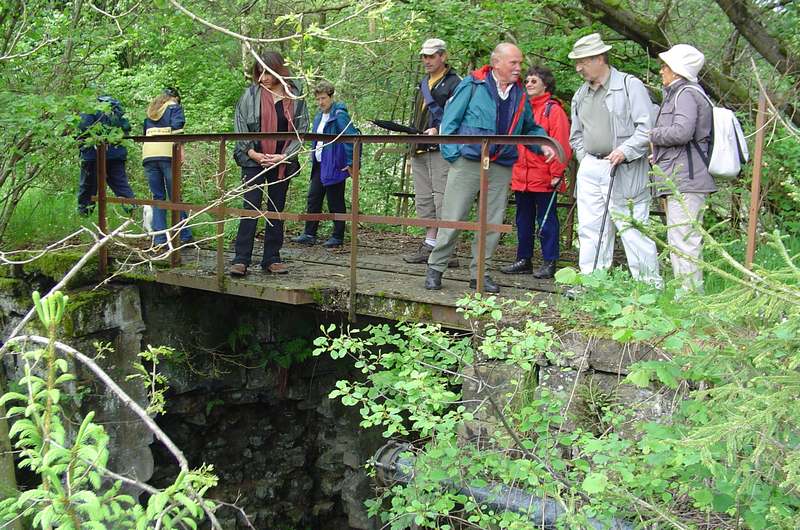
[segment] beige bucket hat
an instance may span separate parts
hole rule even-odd
[[[572,51],[568,54],[568,58],[574,60],[599,55],[606,52],[613,47],[604,43],[599,33],[594,33],[578,39],[573,46]]]

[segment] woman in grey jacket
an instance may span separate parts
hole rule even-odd
[[[235,132],[306,132],[308,124],[307,111],[298,84],[288,78],[290,74],[281,54],[277,52],[265,52],[254,65],[252,75],[253,83],[247,88],[237,104],[235,111]],[[244,195],[244,209],[261,210],[264,191],[267,195],[267,211],[283,211],[289,184],[289,179],[300,171],[297,155],[302,143],[298,140],[282,140],[265,139],[237,141],[234,153],[235,160],[242,169],[242,178],[246,191]],[[284,274],[289,271],[281,259],[280,252],[284,240],[283,221],[274,219],[267,221],[261,266],[264,273]],[[245,276],[251,260],[258,218],[247,218],[240,219],[235,245],[235,254],[229,272],[231,276]]]
[[[702,272],[697,263],[702,257],[702,236],[695,228],[694,223],[702,223],[703,207],[708,195],[718,190],[708,170],[709,151],[713,119],[711,106],[704,91],[697,83],[697,75],[704,63],[704,55],[691,45],[679,44],[658,55],[663,61],[660,72],[665,95],[659,111],[655,127],[650,130],[650,138],[653,148],[653,163],[662,171],[655,176],[657,195],[666,198],[666,211],[671,260],[674,276],[680,279],[684,290],[695,290],[702,292],[703,279]]]

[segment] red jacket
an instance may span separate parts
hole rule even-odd
[[[556,177],[563,177],[567,164],[573,154],[569,143],[570,125],[569,120],[560,103],[551,97],[550,93],[547,92],[530,100],[533,110],[534,117],[537,124],[544,128],[548,135],[557,141],[563,148],[566,159],[564,163],[555,159],[547,164],[543,155],[533,153],[522,145],[518,146],[518,161],[513,165],[511,187],[513,191],[538,192],[549,192],[554,191],[550,184],[552,179]],[[563,178],[558,191],[566,192],[566,184]],[[547,116],[545,114],[548,107]]]

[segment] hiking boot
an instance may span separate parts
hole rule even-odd
[[[425,288],[429,290],[439,290],[443,287],[441,282],[443,273],[436,270],[428,266],[425,282]]]
[[[325,241],[322,245],[323,247],[328,248],[337,248],[342,246],[343,244],[343,239],[338,238],[334,237],[331,237]]]
[[[539,279],[548,279],[553,278],[556,270],[556,262],[552,261],[544,260],[541,266],[533,273],[533,277]]]
[[[262,271],[267,274],[288,274],[289,270],[285,263],[279,262],[275,262],[277,263],[272,263],[266,266],[262,266]]]
[[[294,237],[291,241],[298,244],[310,246],[316,244],[316,237],[305,233],[301,234],[301,235]]]
[[[233,277],[242,277],[246,276],[247,272],[247,266],[243,263],[235,263],[230,266],[229,271],[229,275]]]
[[[487,293],[500,293],[500,288],[487,274],[484,278],[484,291]],[[477,279],[471,279],[469,285],[471,289],[477,289]]]
[[[501,272],[505,274],[529,274],[533,272],[531,260],[528,258],[524,258],[520,259],[508,266],[501,268]]]
[[[420,246],[415,254],[404,256],[403,259],[406,263],[417,264],[427,263],[429,257],[434,248],[434,247],[424,242]]]

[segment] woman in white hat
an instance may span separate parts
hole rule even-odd
[[[702,255],[702,236],[694,227],[694,223],[702,223],[703,207],[707,196],[718,190],[708,169],[713,118],[710,101],[698,82],[698,74],[705,61],[704,55],[691,45],[679,44],[658,55],[662,61],[660,72],[664,89],[664,99],[659,111],[655,127],[650,130],[650,137],[653,148],[653,164],[659,167],[655,177],[657,194],[666,198],[668,241],[671,247],[671,260],[674,276],[680,279],[684,290],[702,291],[703,280],[702,271],[697,264]]]

